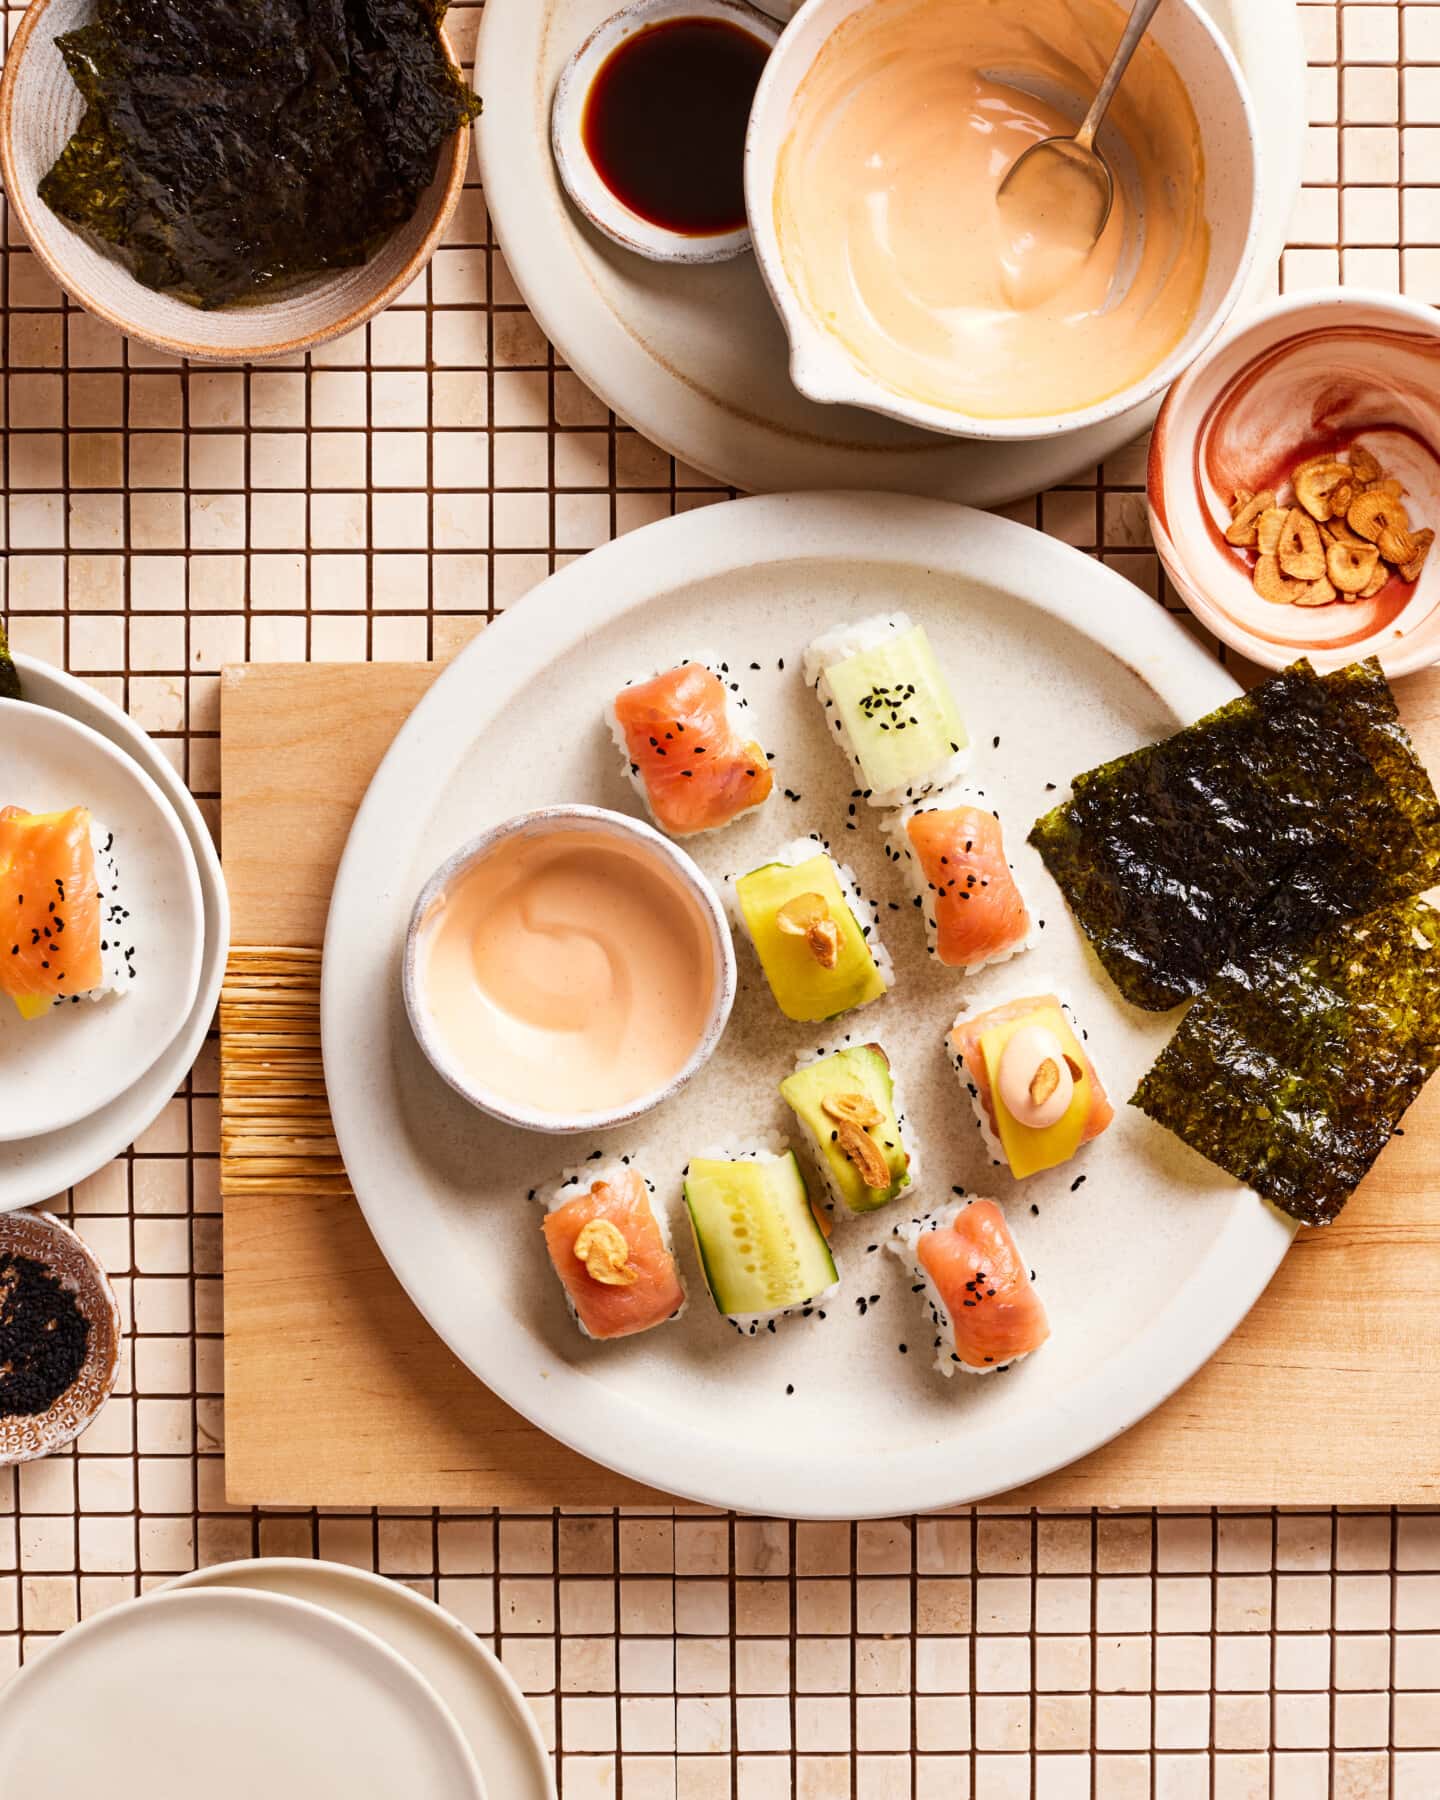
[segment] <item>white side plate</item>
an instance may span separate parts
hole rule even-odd
[[[586,36],[616,10],[620,0],[486,0],[477,46],[475,83],[485,102],[475,128],[485,198],[509,268],[531,311],[564,360],[624,419],[683,462],[744,491],[761,492],[824,487],[900,491],[997,507],[1064,481],[1095,465],[1149,428],[1160,401],[1100,426],[1045,441],[999,444],[938,437],[855,408],[817,405],[801,397],[789,382],[789,346],[752,257],[701,267],[653,264],[622,249],[584,223],[563,194],[550,149],[550,99],[562,67]],[[1294,0],[1205,0],[1238,55],[1262,121],[1263,203],[1251,299],[1270,294],[1298,190],[1305,133],[1305,57]],[[796,10],[777,0],[777,14]]]
[[[1153,1408],[1203,1363],[1253,1303],[1285,1251],[1294,1227],[1124,1103],[1176,1022],[1128,1009],[1101,975],[1024,833],[1076,771],[1162,735],[1233,696],[1236,686],[1179,624],[1119,576],[1061,544],[1009,522],[938,503],[879,494],[758,498],[709,508],[632,533],[556,575],[497,622],[443,674],[397,738],[358,814],[337,879],[325,945],[322,1015],[328,1092],[348,1172],[377,1239],[411,1295],[453,1350],[512,1406],[584,1453],[642,1481],[721,1506],[785,1515],[853,1516],[927,1510],[1019,1485],[1092,1449]],[[818,1030],[782,1020],[744,945],[733,1022],[713,1061],[682,1096],[602,1148],[639,1151],[673,1223],[693,1303],[683,1320],[622,1344],[586,1343],[570,1324],[526,1192],[586,1155],[483,1119],[435,1076],[414,1043],[399,995],[399,963],[408,911],[427,874],[460,842],[512,811],[566,798],[634,809],[601,713],[626,676],[713,648],[729,659],[750,695],[756,732],[776,757],[776,794],[763,810],[690,845],[711,877],[756,865],[784,840],[818,829],[878,899],[898,981],[884,1001]],[[839,1220],[834,1239],[845,1285],[829,1314],[742,1342],[705,1296],[679,1202],[687,1157],[720,1140],[770,1140],[793,1126],[775,1091],[797,1054],[851,1034],[882,1042],[897,1066],[927,1174],[923,1203],[945,1200],[953,1184],[1002,1199],[1038,1278],[1055,1333],[1045,1350],[1000,1379],[940,1381],[928,1368],[932,1340],[900,1263],[876,1251],[888,1218]],[[1002,812],[1010,852],[1046,923],[1038,949],[967,981],[934,965],[873,815],[848,824],[852,780],[798,671],[804,644],[825,626],[902,606],[923,623],[953,680],[976,747],[975,778]],[[988,1004],[1055,986],[1071,996],[1119,1109],[1112,1130],[1066,1167],[1019,1185],[987,1163],[967,1104],[940,1046],[961,1003]]]
[[[26,1022],[8,999],[0,1001],[0,1142],[62,1130],[118,1097],[150,1066],[182,1028],[199,992],[205,913],[194,855],[172,806],[136,762],[88,727],[22,701],[0,700],[0,803],[43,814],[84,804],[113,837],[121,903],[131,915],[101,929],[121,933],[134,952],[135,979],[126,990],[94,1002],[59,1003],[38,1019]]]
[[[419,1671],[450,1710],[468,1741],[493,1800],[556,1800],[550,1761],[532,1711],[512,1677],[466,1625],[403,1584],[347,1565],[287,1558],[265,1558],[212,1566],[176,1578],[158,1592],[223,1587],[279,1593],[320,1606],[373,1633]]]
[[[393,1800],[404,1794],[429,1800],[486,1800],[479,1772],[454,1719],[422,1677],[378,1638],[330,1612],[297,1600],[241,1590],[169,1594],[130,1602],[75,1627],[16,1677],[0,1699],[0,1760],[7,1792],[127,1800],[252,1800],[262,1796],[344,1795],[347,1800]]]
[[[189,1072],[212,1023],[225,968],[230,932],[228,896],[214,841],[193,797],[155,743],[122,711],[81,679],[22,654],[15,658],[28,703],[80,721],[126,753],[155,781],[179,818],[196,860],[204,903],[205,925],[200,990],[184,1026],[147,1071],[118,1098],[66,1131],[33,1136],[9,1146],[0,1161],[0,1211],[57,1197],[111,1161],[153,1122]]]

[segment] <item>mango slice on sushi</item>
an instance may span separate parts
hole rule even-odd
[[[875,911],[864,902],[850,868],[836,863],[816,839],[799,839],[780,848],[772,859],[733,881],[734,910],[741,927],[751,941],[778,1006],[787,1018],[801,1022],[820,1022],[880,999],[893,983],[893,966],[877,931]]]
[[[968,1090],[985,1142],[995,1160],[1005,1160],[1018,1180],[1065,1163],[1083,1146],[1103,1133],[1115,1116],[1103,1084],[1060,999],[1051,993],[1014,1000],[977,1013],[961,1013],[954,1021],[946,1042],[958,1075]]]

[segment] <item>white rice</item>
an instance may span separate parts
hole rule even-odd
[[[113,995],[121,999],[127,995],[136,978],[128,926],[129,914],[124,902],[113,836],[106,826],[92,816],[90,830],[99,895],[102,978],[99,986],[65,997],[72,1001],[97,1002]]]
[[[617,1184],[632,1172],[640,1176],[650,1198],[650,1210],[666,1250],[674,1257],[674,1245],[670,1222],[664,1210],[656,1204],[657,1187],[639,1165],[639,1154],[602,1159],[598,1154],[579,1165],[565,1170],[549,1185],[531,1190],[529,1198],[542,1206],[547,1213],[554,1212],[576,1198],[586,1194],[598,1183]],[[575,1308],[568,1290],[562,1281],[561,1291],[572,1319],[583,1336],[591,1337]],[[683,1316],[688,1309],[688,1292],[681,1305],[664,1323],[671,1323]],[[683,1292],[687,1292],[684,1278],[676,1259],[676,1274]]]
[[[763,1328],[773,1329],[773,1322],[785,1318],[808,1318],[838,1297],[841,1286],[839,1264],[836,1260],[837,1280],[823,1290],[796,1305],[756,1314],[720,1314],[731,1322],[742,1335],[754,1337]],[[731,1141],[707,1147],[695,1153],[693,1160],[728,1162],[774,1162],[787,1160],[792,1153],[787,1144],[777,1141],[759,1145]],[[696,1236],[696,1255],[704,1272],[704,1259]],[[694,1222],[692,1217],[691,1226],[694,1235]]]
[[[858,792],[873,808],[895,807],[923,797],[959,779],[969,766],[970,751],[967,743],[930,768],[917,772],[907,784],[879,790],[868,787],[864,769],[850,732],[836,705],[827,673],[830,668],[882,645],[887,639],[914,630],[914,621],[905,612],[873,615],[855,623],[838,627],[816,638],[806,650],[803,663],[805,679],[814,689],[826,716],[827,729],[847,759],[858,784]]]
[[[1008,1159],[963,1057],[951,1046],[951,1034],[963,1025],[1005,1003],[1003,1001],[961,1010],[955,1017],[945,1038],[945,1050],[969,1099],[987,1152],[996,1166],[1008,1166]],[[1073,1009],[1067,998],[1057,990],[1038,983],[1035,991],[1054,993],[1097,1079],[1099,1074]]]
[[[906,1141],[906,1118],[903,1093],[898,1073],[887,1052],[877,1044],[889,1063],[894,1107],[902,1146],[909,1155],[908,1171],[911,1181],[886,1206],[902,1202],[907,1205],[921,1187],[921,1161],[918,1145]],[[811,1160],[826,1189],[832,1211],[837,1206],[846,1216],[867,1217],[865,1212],[853,1212],[845,1201],[825,1153],[825,1145],[808,1123],[801,1119],[797,1116],[811,1151]],[[794,1062],[797,1070],[826,1059],[843,1049],[857,1046],[849,1033],[842,1043],[829,1048],[798,1052]],[[871,1040],[861,1039],[860,1044],[868,1044]]]
[[[744,715],[750,707],[740,682],[728,663],[711,651],[700,655],[681,658],[629,677],[621,691],[691,662],[701,664],[720,680],[726,691],[725,719],[728,726],[743,737],[759,738]],[[763,810],[775,791],[773,786],[764,800],[737,813],[730,819],[692,833],[678,834],[665,827],[656,816],[643,775],[631,758],[629,747],[612,698],[605,706],[605,717],[619,756],[623,773],[640,798],[651,821],[668,835],[699,836],[723,829],[737,819]]]
[[[913,1217],[894,1231],[884,1246],[911,1269],[915,1283],[923,1284],[922,1301],[937,1333],[932,1368],[949,1380],[957,1370],[974,1378],[993,1375],[1024,1361],[1030,1352],[1021,1353],[1004,1363],[975,1365],[963,1361],[955,1347],[952,1323],[938,1288],[918,1257],[917,1246],[924,1233],[949,1227],[965,1209],[983,1195],[950,1201],[931,1212]]]
[[[901,866],[913,893],[918,900],[925,927],[929,954],[938,956],[938,927],[931,895],[932,890],[908,834],[908,822],[918,814],[932,810],[947,810],[963,807],[977,807],[997,817],[982,790],[956,784],[905,806],[887,818],[884,828],[890,841],[890,860]],[[1038,937],[1034,909],[1022,888],[1021,895],[1030,923],[1027,933],[1013,944],[962,968],[963,975],[972,975],[986,967],[1003,962],[1034,947]]]
[[[828,857],[836,873],[841,893],[866,941],[880,977],[887,992],[894,984],[894,965],[879,933],[880,904],[865,899],[852,868],[836,859],[827,843],[817,834],[790,840],[747,870],[739,872],[741,876],[772,863],[797,866],[822,853]],[[736,891],[737,875],[729,872],[721,883],[724,902],[735,926],[754,947],[753,939]]]

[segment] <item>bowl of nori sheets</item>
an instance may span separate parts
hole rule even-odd
[[[77,302],[125,335],[177,356],[226,363],[290,358],[360,327],[421,277],[458,204],[467,167],[475,100],[442,27],[444,0],[32,0],[9,51],[0,85],[0,170],[15,217],[45,269]]]

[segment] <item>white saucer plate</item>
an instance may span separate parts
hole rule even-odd
[[[220,1589],[130,1601],[73,1628],[19,1674],[0,1697],[0,1760],[6,1793],[133,1800],[256,1800],[256,1796],[344,1795],[347,1800],[393,1800],[405,1794],[432,1800],[485,1800],[485,1788],[470,1750],[448,1710],[414,1668],[372,1634],[322,1608],[272,1594]]]
[[[487,630],[440,678],[399,734],[358,813],[335,886],[325,947],[321,1020],[329,1098],[346,1167],[375,1236],[412,1297],[457,1355],[508,1403],[574,1448],[642,1482],[718,1506],[785,1516],[855,1517],[929,1510],[1021,1485],[1093,1449],[1160,1403],[1215,1350],[1264,1288],[1294,1234],[1290,1224],[1124,1102],[1173,1030],[1174,1020],[1129,1009],[1102,975],[1025,833],[1079,771],[1189,723],[1238,690],[1183,626],[1108,568],[1013,522],[932,501],[834,493],[753,499],[714,506],[631,533],[553,577]],[[671,1221],[692,1302],[683,1319],[618,1345],[586,1342],[570,1320],[527,1193],[590,1154],[486,1119],[436,1077],[414,1042],[400,995],[400,964],[410,907],[432,869],[469,837],[517,809],[564,800],[636,809],[601,713],[627,677],[694,655],[703,646],[728,659],[777,774],[773,799],[726,830],[686,841],[712,882],[767,860],[784,841],[818,830],[882,907],[880,933],[896,964],[896,987],[875,1005],[818,1028],[782,1020],[745,944],[732,1022],[712,1061],[679,1096],[632,1127],[597,1138],[598,1153],[635,1152]],[[708,1144],[796,1139],[775,1087],[799,1055],[839,1041],[880,1041],[898,1072],[925,1175],[916,1206],[940,1204],[955,1184],[1003,1202],[1051,1315],[1053,1342],[1002,1379],[941,1381],[930,1371],[931,1337],[905,1268],[879,1250],[890,1214],[836,1220],[842,1294],[819,1318],[788,1320],[754,1340],[738,1337],[706,1297],[680,1198],[683,1165]],[[953,683],[975,747],[973,776],[1005,820],[1006,847],[1046,926],[1027,955],[967,979],[934,964],[875,815],[849,818],[853,780],[799,671],[803,647],[825,627],[902,607],[924,625]],[[1021,1184],[989,1164],[941,1040],[959,1009],[1054,990],[1070,996],[1118,1110],[1112,1127],[1070,1164]]]
[[[39,1203],[60,1195],[110,1162],[154,1121],[190,1071],[212,1022],[224,973],[229,940],[229,899],[213,838],[193,797],[158,746],[120,709],[81,680],[29,656],[15,656],[27,703],[84,723],[131,758],[155,782],[177,815],[196,860],[204,906],[204,939],[199,990],[186,1021],[148,1069],[117,1098],[69,1128],[10,1143],[0,1158],[0,1210]]]
[[[285,1558],[264,1558],[212,1566],[178,1577],[156,1592],[225,1588],[278,1593],[322,1607],[371,1632],[414,1667],[448,1707],[469,1744],[493,1800],[556,1800],[550,1760],[534,1716],[514,1680],[471,1630],[440,1607],[397,1581],[341,1564]]]
[[[789,346],[752,255],[705,266],[657,264],[626,251],[584,222],[565,195],[551,153],[550,100],[564,65],[583,40],[617,10],[618,0],[486,0],[477,44],[476,85],[485,102],[475,128],[485,198],[511,274],[539,324],[565,361],[617,414],[682,462],[744,492],[843,487],[930,495],[984,507],[1002,506],[1089,470],[1149,428],[1160,398],[1116,420],[1049,439],[1004,444],[940,437],[853,407],[819,405],[802,397],[789,381]],[[1306,128],[1304,50],[1295,0],[1204,0],[1248,77],[1261,123],[1262,202],[1251,301],[1271,293],[1299,187]],[[786,16],[796,8],[778,0],[772,10]]]
[[[102,894],[102,933],[121,936],[133,953],[134,981],[97,1001],[60,1002],[38,1019],[26,1021],[8,1001],[0,1005],[0,1142],[62,1131],[123,1094],[180,1032],[200,990],[205,911],[193,850],[169,801],[135,761],[89,727],[22,701],[0,700],[0,764],[4,803],[42,814],[84,805],[112,839],[119,890]],[[116,918],[109,910],[117,899],[129,916]]]

